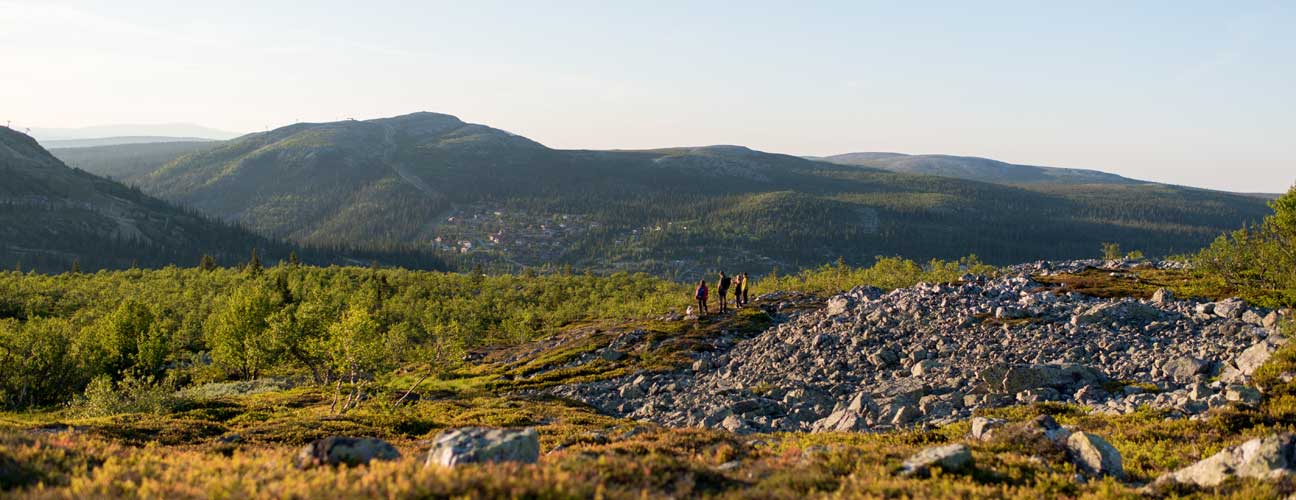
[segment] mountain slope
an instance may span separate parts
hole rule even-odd
[[[137,264],[145,266],[172,264],[195,265],[203,253],[214,255],[220,262],[229,263],[245,260],[254,246],[270,256],[286,256],[287,248],[241,229],[174,206],[117,183],[68,167],[47,152],[33,138],[6,128],[0,128],[0,212],[0,266],[49,271],[65,271],[76,260],[83,269],[120,268]]]
[[[163,137],[182,137],[215,140],[233,139],[241,134],[187,123],[165,123],[163,124],[116,124],[69,128],[55,128],[33,127],[29,133],[44,145],[46,141],[78,140],[148,136]]]
[[[881,153],[861,152],[822,157],[822,160],[845,165],[872,167],[903,173],[922,174],[1004,184],[1038,184],[1042,183],[1079,184],[1139,184],[1143,182],[1104,172],[1092,170],[1022,165],[1012,164],[985,158],[944,155],[909,155],[897,153]]]
[[[81,169],[96,175],[113,179],[129,185],[134,184],[142,177],[156,170],[161,166],[187,154],[216,147],[219,142],[202,140],[204,141],[182,141],[123,144],[48,149],[51,154],[69,166]]]
[[[215,140],[193,137],[145,136],[120,136],[116,137],[108,137],[84,139],[50,140],[37,141],[49,151],[80,148],[105,147],[131,145],[142,145],[166,143],[186,143],[211,142]]]
[[[179,159],[138,181],[144,190],[269,234],[308,244],[409,243],[458,255],[458,264],[542,265],[566,263],[600,269],[646,270],[682,276],[719,265],[759,270],[811,267],[843,256],[848,262],[870,262],[876,254],[901,254],[915,258],[954,257],[975,253],[992,262],[1092,256],[1105,240],[1152,254],[1190,251],[1244,222],[1259,220],[1268,210],[1258,198],[1154,184],[1125,183],[1070,185],[1043,184],[1037,189],[834,164],[728,145],[636,151],[555,150],[507,132],[429,112],[383,119],[295,125],[243,137]]]

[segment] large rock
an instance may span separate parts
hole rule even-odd
[[[883,348],[876,351],[868,356],[868,361],[874,365],[880,367],[884,367],[896,364],[899,360],[899,355],[892,350]]]
[[[1090,477],[1111,476],[1121,480],[1125,477],[1121,455],[1114,447],[1102,438],[1091,433],[1077,432],[1071,434],[1067,441],[1067,447],[1077,468]]]
[[[1174,294],[1170,290],[1163,288],[1158,288],[1154,293],[1151,299],[1152,303],[1164,306],[1176,300]]]
[[[906,476],[924,476],[930,473],[931,468],[938,466],[945,472],[958,472],[969,468],[974,462],[969,448],[963,444],[952,444],[950,445],[927,448],[908,458],[903,463],[900,473]]]
[[[940,363],[935,360],[930,359],[927,359],[916,362],[911,368],[911,374],[914,376],[922,376],[931,373],[941,367]]]
[[[1162,311],[1154,306],[1133,301],[1121,301],[1096,305],[1073,317],[1071,323],[1077,326],[1112,323],[1124,324],[1131,323],[1145,323],[1156,320],[1162,317]]]
[[[1275,330],[1281,318],[1277,311],[1272,311],[1262,318],[1262,326],[1267,329],[1271,330]]]
[[[1072,389],[1102,381],[1106,378],[1101,372],[1087,366],[1075,364],[1020,364],[1016,365],[999,365],[983,371],[981,375],[982,379],[993,392],[1016,394],[1024,390],[1048,387],[1068,392]]]
[[[1253,406],[1259,405],[1262,401],[1263,397],[1259,390],[1248,386],[1237,384],[1233,384],[1226,387],[1224,393],[1226,401],[1235,402],[1246,405]]]
[[[1232,319],[1240,318],[1246,307],[1245,302],[1237,298],[1232,298],[1214,303],[1213,313],[1221,318]]]
[[[847,404],[839,404],[830,415],[814,423],[812,427],[812,432],[828,432],[832,431],[843,432],[865,431],[869,429],[870,416],[877,414],[878,408],[875,402],[865,393],[861,392],[856,394]]]
[[[838,316],[846,313],[853,304],[853,300],[848,295],[838,295],[828,300],[827,304],[826,313],[829,316]]]
[[[1275,480],[1292,476],[1296,467],[1296,435],[1284,433],[1251,440],[1240,445],[1228,448],[1212,456],[1180,470],[1164,475],[1157,479],[1156,483],[1166,483],[1170,482],[1205,487],[1217,486],[1232,477],[1253,478],[1264,480]]]
[[[322,466],[334,466],[346,464],[350,466],[365,465],[374,460],[396,460],[400,458],[400,453],[391,445],[383,440],[372,438],[359,438],[334,436],[313,441],[300,450],[294,460],[294,465],[300,469],[307,469]]]
[[[1243,375],[1248,376],[1254,375],[1255,371],[1269,359],[1281,346],[1285,344],[1285,339],[1270,338],[1262,341],[1248,348],[1239,355],[1235,362],[1236,366]]]
[[[975,417],[970,420],[971,427],[968,437],[975,440],[983,441],[991,439],[995,429],[1000,427],[1006,422],[1001,419],[995,419],[983,417]]]
[[[1167,363],[1163,368],[1163,372],[1172,378],[1175,382],[1182,383],[1189,383],[1194,381],[1199,374],[1203,374],[1209,367],[1209,363],[1199,359],[1189,356],[1180,356]]]
[[[539,456],[539,444],[537,432],[533,429],[520,430],[473,428],[462,428],[441,433],[434,441],[428,453],[425,465],[455,466],[460,464],[494,462],[514,462],[533,463],[537,461]]]

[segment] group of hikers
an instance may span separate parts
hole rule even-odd
[[[719,297],[719,314],[728,311],[728,298],[732,289],[733,304],[734,308],[745,306],[748,302],[749,278],[747,273],[742,273],[731,278],[721,271],[716,287]],[[699,310],[699,315],[709,314],[708,300],[709,296],[709,290],[706,280],[701,279],[695,291],[695,296]]]

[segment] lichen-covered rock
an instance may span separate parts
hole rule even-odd
[[[300,469],[307,469],[322,466],[334,466],[346,464],[350,466],[365,465],[374,460],[396,460],[400,458],[400,453],[391,445],[383,440],[372,438],[359,438],[334,436],[314,441],[302,448],[294,459],[294,465]]]
[[[1067,441],[1067,447],[1077,468],[1090,477],[1111,476],[1121,480],[1125,477],[1121,455],[1112,445],[1102,438],[1094,434],[1082,432],[1071,433]]]
[[[1252,478],[1264,480],[1275,480],[1296,475],[1296,441],[1296,435],[1283,433],[1251,440],[1240,445],[1228,448],[1214,455],[1182,469],[1164,475],[1157,479],[1157,483],[1177,483],[1202,487],[1214,487],[1233,477]]]
[[[1173,359],[1163,367],[1163,372],[1176,382],[1183,383],[1189,383],[1195,381],[1198,375],[1203,374],[1209,367],[1208,363],[1200,359],[1190,356],[1181,356]]]
[[[991,438],[996,428],[1002,427],[1004,420],[1000,419],[995,419],[983,417],[975,417],[970,420],[971,428],[968,437],[975,440],[985,441]]]
[[[539,442],[537,432],[533,429],[518,430],[477,428],[462,428],[444,432],[437,436],[427,456],[425,465],[453,466],[467,463],[508,462],[536,463],[539,456]]]
[[[938,466],[945,472],[960,472],[972,466],[973,458],[969,448],[963,444],[953,444],[949,445],[927,448],[908,458],[903,463],[900,474],[906,476],[924,476],[930,473],[931,468]]]

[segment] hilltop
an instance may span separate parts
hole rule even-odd
[[[721,263],[756,270],[793,269],[843,257],[853,263],[869,263],[876,254],[949,258],[974,253],[991,262],[1091,256],[1104,240],[1156,255],[1195,250],[1226,229],[1259,219],[1267,211],[1263,199],[1159,184],[1127,183],[1091,185],[1041,184],[1027,188],[843,165],[733,146],[710,146],[634,151],[557,150],[509,132],[435,113],[417,113],[392,118],[324,123],[301,123],[234,139],[184,156],[134,180],[144,191],[272,236],[312,245],[369,243],[410,244],[441,252],[461,267],[479,264],[507,267],[567,264],[601,270],[633,269],[680,277]]]

